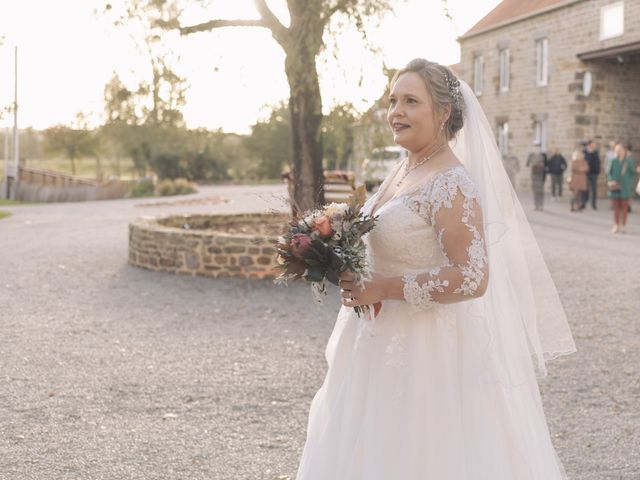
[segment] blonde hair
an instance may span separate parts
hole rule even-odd
[[[402,74],[411,72],[416,73],[422,78],[431,96],[435,109],[437,113],[442,113],[446,110],[447,106],[451,107],[449,116],[445,122],[443,127],[447,140],[451,140],[463,126],[463,102],[459,87],[459,82],[457,78],[449,68],[438,63],[429,61],[425,59],[418,58],[411,61],[403,68],[396,72],[391,81],[392,86]]]

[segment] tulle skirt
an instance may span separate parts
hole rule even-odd
[[[457,320],[454,307],[444,305],[425,311],[413,311],[405,301],[385,301],[381,312],[374,320],[357,317],[351,308],[342,307],[326,349],[328,373],[310,408],[307,438],[296,479],[302,480],[558,480],[566,478],[551,443],[533,367],[519,376],[518,382],[505,382],[483,375],[478,366],[486,354],[486,343],[473,319],[468,322]]]

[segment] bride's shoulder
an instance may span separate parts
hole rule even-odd
[[[407,198],[407,205],[426,220],[433,224],[436,214],[443,208],[452,208],[458,197],[464,210],[470,209],[473,202],[479,200],[479,195],[475,183],[464,166],[460,163],[447,166],[437,171],[412,195]]]
[[[465,167],[460,163],[455,163],[436,171],[422,187],[420,193],[424,200],[430,199],[434,197],[438,199],[453,199],[460,190],[466,197],[475,197],[477,194],[477,189],[475,184]]]

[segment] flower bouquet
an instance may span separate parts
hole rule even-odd
[[[363,185],[355,191],[348,203],[332,203],[320,209],[312,210],[299,214],[292,221],[288,232],[279,238],[276,246],[277,250],[279,267],[284,272],[274,281],[286,284],[288,280],[303,279],[310,283],[315,298],[320,302],[321,294],[326,294],[326,281],[338,285],[339,274],[348,270],[354,272],[358,285],[371,278],[365,247],[362,237],[374,227],[377,217],[362,214],[361,210],[365,201],[366,191]],[[355,310],[358,316],[368,308],[356,306]]]

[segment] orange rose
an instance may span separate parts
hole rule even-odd
[[[314,229],[319,232],[321,236],[326,237],[330,237],[334,233],[331,224],[331,220],[326,216],[322,216],[314,219]]]

